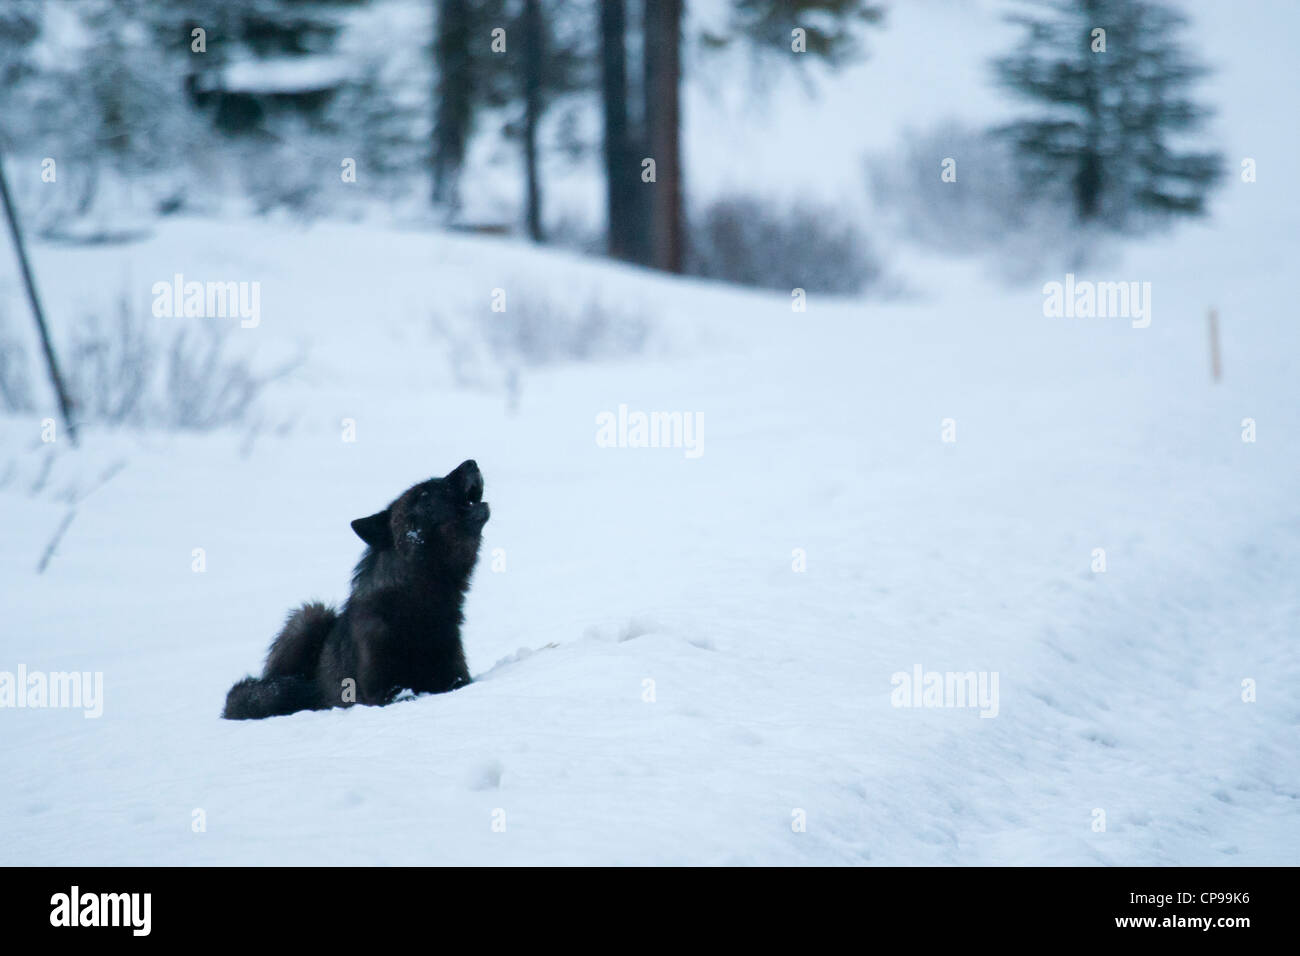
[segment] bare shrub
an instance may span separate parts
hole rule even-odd
[[[145,324],[133,316],[124,298],[111,319],[92,313],[71,329],[65,353],[64,373],[75,413],[80,420],[117,424],[140,419],[153,371],[154,347]]]
[[[790,290],[796,288],[831,294],[852,294],[860,292],[881,277],[881,271],[860,228],[834,208],[798,203],[777,207],[756,198],[739,196],[720,199],[707,207],[699,220],[691,222],[686,269],[692,274],[760,288]]]
[[[148,320],[134,315],[125,296],[110,315],[90,314],[69,331],[58,351],[75,418],[80,422],[193,431],[202,431],[246,422],[267,385],[288,375],[300,362],[290,362],[264,373],[255,372],[247,355],[233,354],[228,346],[230,334],[211,324],[174,329],[169,334],[153,331]],[[0,336],[0,397],[10,411],[29,411],[34,407],[29,381],[30,358],[20,341]]]
[[[163,408],[167,426],[177,429],[202,431],[242,422],[266,386],[289,372],[293,366],[289,365],[263,375],[255,375],[247,359],[228,356],[225,347],[228,337],[209,325],[198,331],[182,330],[173,335],[168,346]]]
[[[34,408],[33,394],[28,369],[26,351],[22,340],[12,333],[4,322],[0,322],[0,403],[4,410],[12,412],[28,412]]]
[[[510,409],[517,405],[525,368],[642,354],[651,343],[654,327],[647,317],[624,306],[614,306],[598,292],[561,294],[543,292],[527,280],[507,283],[510,293],[506,311],[467,320],[458,313],[434,313],[429,326],[434,337],[445,343],[451,379],[458,387],[505,391]]]
[[[582,361],[639,354],[645,349],[650,333],[650,323],[640,314],[611,304],[595,293],[585,295],[556,295],[525,287],[511,296],[505,312],[493,314],[483,327],[489,349],[499,359],[535,366],[570,361]]]

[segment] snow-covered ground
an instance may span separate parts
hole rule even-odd
[[[167,277],[201,247],[226,250],[230,275],[269,277],[258,342],[311,334],[312,359],[282,401],[301,417],[288,436],[90,434],[83,452],[40,443],[36,419],[5,420],[4,667],[104,672],[103,717],[39,709],[3,710],[2,852],[9,863],[460,862],[1284,863],[1296,860],[1300,507],[1295,500],[1300,412],[1292,365],[1300,335],[1276,291],[1280,261],[1234,262],[1229,294],[1222,249],[1198,231],[1136,251],[1120,273],[1152,281],[1152,326],[1135,330],[1126,319],[1045,319],[1038,290],[1006,291],[951,263],[944,293],[890,305],[816,301],[797,315],[786,299],[655,277],[506,243],[325,225],[308,231],[190,223],[165,226],[155,240],[111,253],[42,249],[42,273],[89,276],[80,258],[131,260],[136,274]],[[493,508],[464,633],[475,685],[398,705],[235,724],[216,720],[228,684],[256,667],[284,611],[304,598],[341,599],[359,547],[346,522],[468,456],[481,462]],[[471,322],[489,323],[492,287],[523,294],[546,276],[556,289],[608,287],[661,321],[660,348],[649,357],[525,372],[516,414],[498,390],[452,388],[425,315],[463,293]],[[998,673],[998,713],[891,706],[892,674],[925,670]],[[595,416],[619,406],[697,414],[703,451],[597,447]],[[125,468],[86,498],[45,574],[33,568],[65,510],[59,495],[120,461]],[[1223,309],[1225,382],[1209,384],[1204,309]],[[1242,418],[1256,420],[1258,441],[1242,442]],[[356,419],[356,442],[342,441],[342,418]],[[956,442],[941,441],[942,419],[955,419]],[[1242,680],[1257,682],[1257,702],[1242,702]],[[1105,548],[1106,572],[1092,572],[1093,548]],[[205,549],[206,572],[192,571],[192,549]],[[387,309],[376,276],[397,285]],[[191,832],[193,810],[204,810],[207,832]]]
[[[1039,287],[1006,288],[976,265],[896,250],[891,263],[916,294],[893,302],[812,299],[800,314],[787,297],[665,277],[500,240],[358,225],[168,220],[144,243],[84,248],[38,245],[33,251],[51,315],[74,316],[129,294],[147,309],[150,285],[173,276],[261,282],[261,324],[230,333],[263,361],[309,349],[301,371],[266,394],[268,429],[197,436],[91,430],[79,451],[39,440],[43,415],[0,418],[0,670],[103,672],[102,717],[56,709],[0,708],[0,864],[305,863],[1284,864],[1300,860],[1300,481],[1300,338],[1288,276],[1300,250],[1285,159],[1296,134],[1237,122],[1226,150],[1276,161],[1257,184],[1228,180],[1212,221],[1131,248],[1080,279],[1150,281],[1152,320],[1045,318]],[[476,683],[453,694],[240,724],[217,719],[228,686],[258,666],[285,612],[307,598],[342,600],[360,545],[347,523],[470,456],[483,468],[492,509],[463,637]],[[513,410],[498,367],[481,358],[477,385],[457,384],[442,328],[472,341],[500,287],[511,310],[543,295],[551,304],[598,299],[650,323],[644,354],[523,370]],[[703,450],[599,447],[596,417],[619,408],[695,414]],[[894,674],[924,671],[997,674],[996,717],[972,708],[894,707]],[[1205,312],[1221,312],[1224,380],[1210,383]],[[43,575],[34,571],[73,494],[89,491]],[[13,273],[0,271],[5,301],[21,317]],[[1250,75],[1246,56],[1222,65],[1235,83]]]

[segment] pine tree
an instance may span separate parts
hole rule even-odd
[[[802,51],[833,64],[842,63],[858,53],[858,26],[877,25],[884,19],[884,9],[870,0],[732,0],[730,34],[744,36],[760,51],[787,53],[792,49],[792,29],[800,29]],[[725,46],[729,38],[707,35],[706,42],[714,46]]]
[[[995,63],[1002,84],[1040,106],[1036,114],[1001,128],[1014,144],[1024,180],[1031,189],[1068,188],[1079,222],[1099,222],[1115,229],[1138,229],[1155,218],[1202,213],[1208,190],[1221,173],[1221,158],[1213,152],[1180,151],[1179,138],[1196,131],[1210,112],[1191,98],[1190,87],[1208,71],[1187,57],[1175,37],[1188,21],[1181,14],[1154,0],[1044,0],[1045,11],[1011,16],[1026,32],[1016,51]]]

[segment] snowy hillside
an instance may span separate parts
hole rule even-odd
[[[1293,268],[1300,254],[1288,160],[1297,149],[1292,90],[1275,88],[1293,58],[1286,31],[1234,31],[1207,12],[1199,23],[1214,37],[1228,177],[1209,221],[1117,251],[1078,280],[1150,282],[1150,327],[1122,318],[1047,318],[1041,281],[1008,288],[977,261],[932,258],[878,237],[906,295],[858,300],[812,297],[798,313],[787,296],[670,277],[510,241],[390,225],[166,218],[141,242],[89,246],[33,244],[34,265],[51,317],[104,313],[121,295],[147,316],[153,283],[173,279],[259,281],[260,320],[159,318],[161,327],[217,321],[262,370],[301,356],[301,365],[264,393],[260,426],[201,433],[92,428],[79,449],[40,440],[48,401],[35,414],[0,416],[0,672],[103,672],[102,710],[0,707],[0,864],[1295,864],[1300,855],[1300,394]],[[308,599],[342,602],[361,544],[347,524],[469,457],[480,463],[491,508],[463,637],[475,683],[451,694],[243,723],[217,719],[228,687],[259,666],[287,611]],[[865,198],[859,153],[909,120],[978,108],[993,5],[926,2],[897,11],[872,60],[821,101],[823,131],[870,95],[888,101],[881,126],[841,124],[842,139],[809,142],[801,104],[774,105],[770,125],[791,135],[730,145],[755,159],[714,173],[784,184],[844,182],[846,208]],[[607,319],[604,352],[537,365],[500,327],[521,313],[555,325]],[[620,410],[692,415],[694,447],[601,447],[597,419]],[[996,695],[983,706],[899,706],[899,674],[980,674]],[[14,327],[27,320],[8,246],[0,246],[0,303]],[[1206,316],[1220,313],[1224,380],[1211,382]],[[883,96],[878,79],[903,63],[913,79]],[[42,573],[36,568],[75,500],[76,512]],[[1231,176],[1242,156],[1259,160],[1257,184]],[[694,88],[688,128],[708,125]],[[738,132],[717,124],[715,153]]]
[[[647,276],[504,243],[324,226],[309,231],[180,223],[115,254],[42,249],[41,271],[81,276],[85,291],[123,269],[167,277],[199,247],[225,250],[231,274],[276,276],[277,297],[251,335],[314,343],[309,369],[282,400],[302,416],[288,436],[184,438],[98,433],[81,453],[39,442],[34,420],[5,421],[6,659],[34,670],[104,672],[103,717],[36,709],[5,711],[3,748],[13,775],[0,800],[8,862],[470,862],[1275,863],[1295,861],[1300,512],[1294,500],[1300,409],[1289,364],[1298,336],[1275,291],[1277,262],[1260,261],[1232,276],[1238,306],[1225,314],[1225,383],[1209,385],[1203,311],[1226,287],[1214,247],[1192,231],[1123,265],[1154,283],[1152,325],[1139,331],[1122,319],[1045,319],[1039,291],[1005,292],[952,265],[946,291],[895,305],[818,302],[796,315],[786,300]],[[287,608],[310,597],[340,600],[359,547],[346,522],[470,455],[484,467],[493,514],[467,610],[466,647],[477,684],[447,696],[238,725],[216,720],[228,684],[254,668]],[[656,318],[653,357],[525,372],[515,415],[499,389],[453,389],[423,316],[462,293],[468,322],[496,321],[485,305],[501,274],[617,294]],[[998,714],[891,706],[891,676],[915,668],[999,674]],[[597,447],[595,418],[619,407],[696,413],[703,450]],[[125,468],[85,500],[45,575],[33,568],[63,513],[58,492],[121,459]],[[388,262],[393,306],[345,291]],[[1258,702],[1241,702],[1245,678],[1258,682]],[[53,308],[70,307],[79,290],[62,287]],[[341,419],[356,419],[356,442],[341,440]],[[1241,441],[1245,417],[1258,422],[1258,441]],[[1093,548],[1105,548],[1107,571],[1092,572]],[[956,442],[941,441],[942,419],[955,419]],[[206,833],[190,832],[193,810],[206,812]],[[192,571],[192,549],[205,549],[206,572]],[[794,810],[807,812],[807,832],[792,831]]]

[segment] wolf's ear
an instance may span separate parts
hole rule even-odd
[[[389,509],[385,510],[367,517],[356,519],[351,522],[351,527],[358,536],[368,545],[377,550],[393,547]]]

